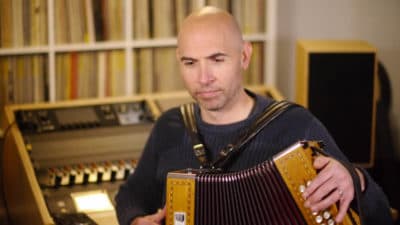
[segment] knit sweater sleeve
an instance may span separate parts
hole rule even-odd
[[[132,173],[120,188],[115,198],[116,206],[116,211],[118,219],[120,225],[129,225],[134,218],[155,213],[159,209],[164,207],[165,201],[165,182],[168,171],[190,167],[195,159],[190,151],[186,155],[184,150],[189,146],[183,146],[182,142],[187,139],[182,136],[185,131],[180,113],[179,108],[174,108],[162,114],[157,120],[151,132],[137,166],[133,174]]]
[[[158,190],[161,186],[157,184],[157,179],[149,179],[156,177],[157,159],[155,140],[159,134],[159,129],[153,129],[153,130],[148,139],[141,157],[133,174],[130,175],[126,181],[120,188],[115,198],[116,204],[116,211],[118,219],[120,225],[129,225],[134,218],[154,213],[157,209],[162,207],[160,202],[162,190]],[[157,123],[154,127],[158,127]]]
[[[362,210],[362,214],[364,218],[364,222],[368,225],[381,224],[393,224],[390,214],[390,206],[386,196],[381,188],[372,178],[365,169],[359,168],[362,172],[365,178],[366,188],[362,194],[359,204],[360,204]],[[309,124],[308,128],[306,130],[306,138],[311,139],[323,140],[325,145],[324,149],[328,152],[329,155],[340,160],[348,161],[343,152],[339,148],[324,126],[320,122],[318,119],[314,118]],[[351,206],[356,206],[357,202],[353,202]]]

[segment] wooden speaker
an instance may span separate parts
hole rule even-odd
[[[328,41],[302,40],[297,42],[296,63],[297,63],[296,86],[296,102],[308,108],[327,128],[335,140],[339,147],[346,155],[350,161],[364,167],[372,167],[374,162],[375,146],[375,126],[377,91],[377,68],[376,49],[367,43],[362,41]]]

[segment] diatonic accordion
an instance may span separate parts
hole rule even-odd
[[[302,194],[308,183],[318,174],[312,165],[313,157],[317,150],[321,150],[321,143],[314,141],[300,141],[295,143],[269,160],[243,171],[224,173],[208,173],[201,170],[189,169],[167,173],[166,203],[166,225],[297,225],[311,224],[320,225],[331,225],[336,224],[334,219],[339,209],[334,205],[323,211],[316,213],[305,207]],[[342,224],[347,225],[360,223],[357,214],[350,208]]]

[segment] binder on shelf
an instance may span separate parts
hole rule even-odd
[[[175,0],[175,7],[176,21],[177,35],[179,32],[179,30],[184,19],[188,14],[189,12],[189,6],[190,2],[186,0]]]
[[[143,48],[134,50],[134,60],[133,64],[135,69],[135,74],[134,79],[136,82],[136,90],[138,90],[138,93],[150,93],[154,91],[154,81],[153,58],[153,50],[150,48]],[[133,1],[133,14],[134,21],[133,26],[133,37],[138,40],[147,39],[151,38],[150,25],[150,1]]]
[[[0,77],[0,105],[3,110],[3,106],[9,103],[10,103],[14,102],[13,87],[13,78],[11,66],[11,62],[12,58],[1,58],[0,61],[1,70],[0,71],[3,76]]]
[[[70,32],[66,35],[69,35],[69,43],[80,43],[84,42],[85,24],[83,9],[84,9],[83,4],[85,2],[83,2],[79,0],[66,0],[66,6],[68,19],[69,31]]]
[[[84,38],[86,42],[92,43],[96,40],[95,33],[94,20],[94,16],[92,0],[85,0],[85,12],[86,30],[86,34]]]
[[[105,92],[106,74],[106,61],[107,63],[106,53],[102,51],[99,51],[97,55],[97,68],[96,75],[98,83],[97,84],[97,95],[100,99],[101,98],[105,97]]]
[[[110,52],[109,51],[110,60],[108,65],[111,73],[107,73],[110,75],[109,80],[109,82],[105,85],[108,85],[110,91],[108,96],[123,96],[125,92],[125,65],[124,52],[118,50],[114,50]]]
[[[2,7],[0,7],[0,46],[3,48],[8,48],[12,47],[13,43],[12,28],[13,30],[11,14],[12,15],[11,9],[10,11],[12,2],[9,0],[5,0],[3,1],[2,2]]]
[[[138,82],[138,87],[137,89],[139,93],[152,93],[154,90],[154,73],[153,64],[154,66],[153,59],[153,50],[149,48],[144,48],[136,50],[135,51],[135,64],[134,62],[136,69],[136,77]]]
[[[178,75],[178,68],[176,60],[175,52],[175,48],[158,48],[154,50],[154,77],[156,86],[154,91],[162,92],[182,89]],[[173,0],[153,0],[153,30],[154,38],[167,38],[174,37],[175,33],[175,24],[173,4]]]
[[[243,8],[242,3],[244,1],[238,0],[231,0],[231,12],[232,14],[236,19],[240,28],[242,29],[243,27]]]
[[[265,2],[261,0],[255,0],[253,1],[242,1],[242,11],[243,9],[242,16],[242,30],[244,34],[252,34],[259,33],[263,32],[264,28],[264,21],[263,16],[265,9],[264,5]]]
[[[67,96],[69,96],[68,92],[70,88],[69,75],[69,68],[70,70],[69,61],[69,55],[67,54],[58,54],[55,59],[55,67],[56,72],[55,83],[56,87],[54,88],[56,89],[55,98],[57,100],[64,100],[68,99]]]
[[[263,51],[263,44],[259,42],[253,42],[252,45],[252,49],[253,49],[250,62],[249,67],[245,72],[245,80],[247,85],[256,85],[264,82],[263,75],[264,74],[263,69],[264,58]]]
[[[36,55],[32,57],[33,63],[32,73],[33,79],[33,93],[34,91],[33,98],[33,102],[43,102],[46,100],[45,97],[45,91],[44,93],[45,88],[45,84],[46,80],[45,77],[47,77],[47,72],[46,67],[47,69],[47,64],[43,56],[37,55]]]
[[[132,7],[133,17],[133,24],[132,22],[133,28],[133,38],[138,40],[143,39],[148,39],[151,37],[150,30],[150,8],[149,1],[133,1]]]
[[[154,67],[155,81],[156,85],[155,90],[157,92],[163,92],[179,90],[183,90],[183,84],[179,74],[178,64],[176,58],[175,52],[175,48],[159,48],[154,50]]]
[[[113,41],[123,40],[124,38],[124,21],[122,17],[124,14],[124,5],[122,0],[115,0],[111,1],[104,1],[104,4],[107,4],[106,8],[107,18],[106,20],[105,20],[108,32],[108,40]]]
[[[20,47],[24,46],[24,37],[23,32],[24,34],[23,25],[23,7],[22,0],[13,0],[11,4],[12,22],[12,28],[13,34],[12,32],[13,39],[12,37],[13,43],[13,47]]]
[[[70,85],[69,95],[69,99],[77,99],[78,95],[77,91],[78,87],[78,56],[76,52],[74,52],[70,54],[70,63],[71,63],[69,79]]]
[[[106,40],[105,35],[104,21],[105,19],[103,15],[104,5],[103,3],[96,0],[92,0],[93,20],[94,20],[93,23],[94,27],[95,39],[97,41],[102,41]]]
[[[153,9],[152,15],[152,19],[153,37],[156,38],[171,38],[175,36],[175,30],[174,9],[173,7],[174,5],[172,0],[153,0],[152,3],[152,11]]]
[[[54,12],[56,16],[57,14],[57,25],[54,25],[54,32],[55,36],[54,39],[56,44],[64,44],[69,42],[69,39],[66,37],[69,32],[68,13],[66,9],[66,2],[63,0],[59,0],[54,2]]]
[[[48,22],[48,16],[49,18],[47,4],[48,1],[44,0],[35,0],[39,2],[35,4],[39,4],[39,10],[38,14],[39,14],[36,22],[39,30],[37,34],[32,34],[34,35],[38,35],[38,44],[36,45],[46,45],[48,42],[48,35],[49,31]],[[35,12],[38,10],[38,8],[34,8]],[[34,42],[33,46],[35,44]]]

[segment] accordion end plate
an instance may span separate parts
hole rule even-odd
[[[300,141],[290,146],[280,153],[274,156],[273,160],[281,176],[295,201],[297,206],[303,215],[304,219],[306,220],[307,224],[315,224],[315,217],[309,209],[304,207],[304,200],[302,197],[302,192],[310,181],[316,176],[316,172],[312,165],[312,151],[311,146],[314,146],[318,143],[312,142],[308,142]]]
[[[166,225],[194,225],[195,189],[195,174],[188,170],[173,172],[168,174],[166,194],[167,195],[166,210],[167,215],[166,218]]]
[[[315,152],[322,152],[321,143],[316,141],[301,141],[294,144],[275,156],[273,160],[280,174],[297,205],[308,225],[309,224],[320,224],[324,222],[327,224],[337,224],[333,222],[338,212],[336,205],[333,205],[323,212],[318,213],[314,213],[309,209],[304,206],[304,200],[302,196],[302,193],[306,186],[316,177],[317,173],[313,166],[313,157]],[[354,218],[356,224],[360,224],[358,215],[351,208],[340,225],[352,225],[353,223],[350,217]]]

